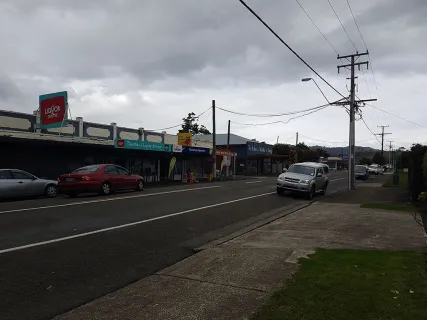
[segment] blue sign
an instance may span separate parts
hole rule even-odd
[[[343,160],[348,160],[348,155],[344,155],[343,158]]]
[[[273,147],[270,145],[263,143],[248,141],[247,144],[247,148],[248,154],[272,154]]]
[[[171,144],[167,144],[152,142],[143,141],[135,140],[120,139],[116,139],[114,144],[115,148],[124,149],[144,150],[149,151],[171,152],[172,152],[172,146]]]
[[[209,155],[211,154],[210,148],[195,147],[187,146],[183,146],[182,151],[182,153],[190,154],[194,154]]]

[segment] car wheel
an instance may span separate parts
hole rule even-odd
[[[139,180],[137,184],[136,191],[143,191],[144,189],[144,182],[143,180]]]
[[[284,194],[284,190],[280,188],[277,188],[277,194],[282,195]]]
[[[101,187],[101,194],[103,195],[107,195],[111,194],[111,187],[110,183],[106,182],[104,182]]]
[[[44,193],[46,197],[51,198],[55,198],[57,195],[57,189],[56,185],[52,184],[47,186],[46,187]]]
[[[315,186],[312,186],[310,190],[307,195],[307,199],[310,200],[312,200],[314,198],[315,194]]]

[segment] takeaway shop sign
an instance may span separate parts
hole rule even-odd
[[[149,151],[170,152],[172,151],[172,146],[173,145],[160,143],[143,141],[136,140],[118,139],[116,140],[115,141],[115,148],[126,149],[142,150]]]
[[[182,153],[190,154],[194,154],[209,155],[211,154],[211,149],[209,148],[195,147],[183,146],[182,151]]]

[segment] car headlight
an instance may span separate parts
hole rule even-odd
[[[283,176],[279,176],[278,179],[279,180],[283,181],[284,179],[284,177]]]
[[[309,180],[300,180],[300,183],[305,184],[307,184],[311,181]]]

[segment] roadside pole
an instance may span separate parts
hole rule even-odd
[[[339,72],[341,68],[350,68],[351,72],[351,78],[350,96],[346,101],[342,102],[332,103],[332,105],[340,105],[342,106],[349,105],[349,114],[350,118],[349,129],[349,144],[348,167],[348,190],[355,190],[355,114],[359,107],[358,103],[361,103],[369,101],[376,101],[377,99],[358,100],[357,102],[355,99],[355,66],[358,66],[359,71],[362,65],[366,65],[368,67],[369,63],[368,61],[362,62],[355,62],[361,56],[370,54],[367,52],[363,53],[359,53],[343,56],[338,55],[337,59],[350,59],[350,64],[342,65],[337,66]]]
[[[215,105],[215,100],[212,100],[212,114],[213,132],[213,148],[212,152],[213,162],[213,170],[212,175],[214,181],[216,178],[216,124]]]

